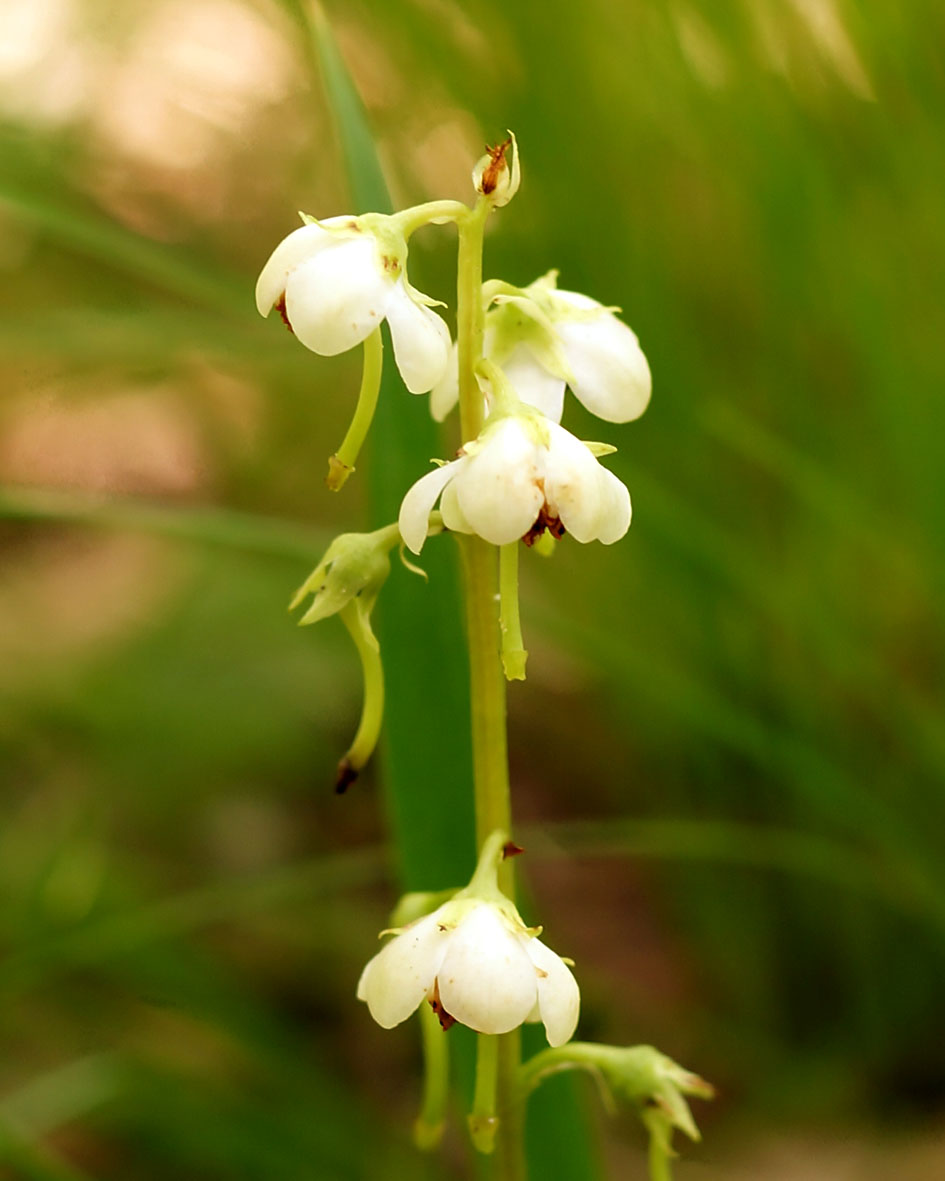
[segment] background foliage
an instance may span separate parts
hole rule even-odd
[[[585,1037],[654,1043],[722,1088],[679,1177],[888,1177],[941,1177],[943,1154],[929,1131],[943,1104],[945,930],[941,392],[945,178],[941,7],[925,0],[897,8],[838,0],[640,0],[622,6],[392,0],[327,6],[344,58],[365,100],[395,204],[467,194],[470,163],[511,125],[522,147],[526,183],[489,234],[486,271],[522,283],[556,265],[563,285],[622,306],[653,364],[655,401],[639,425],[607,431],[636,507],[632,533],[616,548],[562,546],[553,561],[525,563],[529,682],[511,693],[513,773],[535,907],[556,947],[579,960]],[[351,993],[406,867],[386,846],[387,798],[373,775],[342,801],[331,795],[332,768],[354,729],[360,689],[356,663],[340,624],[296,631],[284,605],[335,530],[359,528],[369,513],[362,473],[336,498],[322,489],[323,459],[339,442],[358,382],[356,359],[316,360],[252,308],[254,275],[299,208],[324,216],[352,206],[305,8],[272,0],[13,0],[0,11],[0,547],[0,1159],[13,1179],[467,1176],[459,1137],[442,1165],[418,1162],[407,1142],[418,1068],[412,1034],[377,1031]],[[448,301],[454,277],[448,251],[431,230],[411,250],[413,281]],[[402,675],[434,695],[463,675],[455,649],[431,667],[401,648]],[[628,1117],[597,1128],[611,1164],[640,1171],[639,1136]],[[450,562],[439,556],[432,588],[396,569],[390,585],[423,623]],[[463,810],[465,767],[443,754],[430,809]],[[427,407],[394,387],[387,396],[420,439]],[[469,851],[439,843],[431,855],[466,877]],[[391,482],[399,460],[375,437],[371,464]],[[591,438],[601,431],[572,403],[565,424]]]

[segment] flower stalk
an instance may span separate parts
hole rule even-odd
[[[364,611],[356,600],[351,600],[339,614],[354,642],[361,662],[364,688],[362,710],[359,725],[351,745],[338,764],[335,791],[341,795],[356,780],[377,746],[384,712],[384,677],[379,645]]]
[[[507,680],[525,680],[525,668],[528,654],[524,647],[520,621],[518,576],[519,542],[515,542],[500,547],[500,621],[502,666]]]
[[[470,693],[477,846],[481,849],[493,830],[511,830],[511,805],[508,760],[505,683],[498,653],[498,567],[496,549],[475,535],[459,538],[470,663]],[[520,1033],[515,1030],[499,1036],[479,1035],[477,1049],[477,1079],[474,1109],[470,1130],[479,1151],[493,1150],[493,1170],[496,1181],[524,1181],[526,1171],[521,1122],[513,1113],[513,1096],[521,1058]],[[482,266],[484,226],[492,205],[481,195],[468,218],[459,224],[457,295],[457,342],[461,437],[472,440],[480,433],[484,420],[484,400],[475,374],[483,346]],[[514,869],[507,858],[499,865],[499,887],[514,902]]]
[[[440,1144],[445,1126],[449,1096],[449,1043],[433,1009],[422,1005],[420,1013],[422,1048],[424,1062],[423,1083],[423,1094],[421,1108],[414,1124],[414,1142],[418,1148],[424,1151],[432,1150]]]
[[[309,216],[273,250],[257,281],[256,303],[263,316],[275,309],[300,342],[316,354],[333,355],[363,344],[362,384],[351,426],[329,463],[328,488],[338,491],[352,473],[375,412],[384,360],[380,323],[387,320],[395,363],[409,393],[431,393],[430,412],[439,420],[458,402],[462,445],[454,458],[421,476],[405,493],[396,525],[337,537],[291,602],[293,608],[312,595],[302,625],[338,614],[353,638],[363,669],[364,699],[357,734],[338,768],[338,792],[352,783],[377,745],[384,708],[384,677],[370,613],[390,569],[390,552],[399,542],[405,567],[427,577],[404,557],[405,547],[418,555],[429,536],[448,529],[459,543],[469,664],[477,868],[464,889],[406,895],[397,906],[384,944],[363,969],[356,992],[380,1026],[393,1029],[419,1011],[425,1071],[422,1107],[413,1127],[416,1146],[430,1150],[442,1137],[449,1097],[448,1030],[457,1022],[477,1032],[476,1082],[467,1129],[492,1181],[527,1181],[523,1128],[527,1097],[547,1075],[578,1068],[595,1075],[607,1103],[619,1097],[635,1107],[648,1130],[650,1181],[670,1181],[673,1130],[700,1137],[685,1096],[712,1097],[709,1085],[650,1046],[619,1047],[570,1042],[579,1020],[580,992],[569,965],[538,938],[543,929],[526,925],[515,905],[511,804],[508,759],[506,680],[524,680],[526,663],[519,607],[519,544],[548,553],[565,533],[578,543],[619,541],[631,524],[630,496],[624,484],[597,459],[615,450],[609,444],[582,441],[560,426],[566,387],[600,419],[626,423],[643,413],[652,391],[649,367],[635,335],[610,306],[557,287],[557,270],[522,288],[498,279],[482,284],[485,221],[514,197],[522,178],[517,143],[512,132],[474,166],[475,205],[436,200],[392,214],[368,213],[319,220]],[[458,233],[456,347],[433,299],[411,286],[407,274],[409,239],[418,228],[455,223]],[[550,1047],[521,1065],[521,1025],[541,1021]]]
[[[381,384],[383,353],[383,344],[379,326],[363,341],[363,372],[355,413],[344,438],[336,453],[329,458],[329,470],[326,480],[327,488],[338,492],[354,471],[356,461],[373,420]]]

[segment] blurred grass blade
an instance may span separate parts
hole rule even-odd
[[[105,216],[69,189],[61,174],[35,167],[31,150],[24,145],[22,137],[0,128],[0,157],[5,165],[0,180],[0,201],[9,211],[61,245],[130,275],[133,279],[149,281],[169,293],[216,312],[240,315],[249,321],[253,313],[252,297],[245,295],[245,277],[225,273],[219,262],[202,266],[177,248],[141,236]]]

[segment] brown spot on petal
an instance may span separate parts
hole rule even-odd
[[[502,852],[503,860],[519,855],[525,852],[524,848],[509,840],[502,848]]]
[[[444,1032],[448,1030],[456,1023],[456,1019],[443,1008],[439,995],[438,981],[434,981],[432,996],[428,998],[432,1009],[439,1021],[441,1028]]]
[[[551,514],[546,503],[542,507],[535,522],[529,530],[522,538],[525,545],[531,547],[534,543],[546,530],[558,541],[564,536],[566,530],[559,517]]]
[[[284,291],[274,305],[287,329],[294,335],[294,330],[288,318],[286,308],[286,300]]]

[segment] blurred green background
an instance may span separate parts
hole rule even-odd
[[[562,285],[622,307],[652,362],[654,402],[639,424],[605,429],[569,404],[567,426],[620,447],[610,464],[632,489],[636,520],[615,548],[563,544],[552,562],[528,555],[523,608],[530,679],[510,692],[512,770],[530,893],[553,946],[579,962],[583,1037],[654,1044],[719,1085],[719,1100],[697,1112],[707,1140],[685,1148],[680,1179],[930,1179],[945,1175],[945,952],[942,393],[945,376],[945,8],[928,0],[893,7],[840,0],[636,0],[624,4],[394,0],[326,5],[344,59],[365,102],[395,204],[468,195],[471,163],[512,126],[523,151],[523,190],[490,226],[485,273],[523,284],[555,265]],[[301,209],[324,217],[353,207],[305,7],[292,0],[7,0],[0,9],[0,1070],[0,1177],[60,1180],[466,1178],[471,1168],[455,1130],[443,1161],[420,1162],[408,1144],[419,1081],[414,1031],[376,1029],[352,991],[413,857],[387,847],[391,814],[404,843],[462,829],[469,770],[425,735],[426,713],[401,710],[415,755],[430,766],[423,815],[406,818],[375,767],[344,799],[332,795],[333,767],[355,729],[361,688],[356,658],[337,620],[298,632],[284,607],[334,532],[366,525],[373,487],[425,469],[426,402],[393,388],[385,397],[420,454],[393,454],[386,435],[340,497],[323,489],[324,460],[339,442],[358,387],[358,358],[317,359],[252,308],[254,276]],[[464,671],[458,640],[414,660],[395,616],[386,621],[392,677],[450,706]],[[641,1136],[631,1116],[589,1116],[611,1175],[642,1178]],[[411,280],[452,302],[452,232],[428,230],[411,245]],[[423,634],[451,572],[444,538],[429,587],[396,568],[389,592]],[[435,840],[430,875],[468,876],[470,852],[461,837]],[[590,1084],[577,1102],[599,1110]]]

